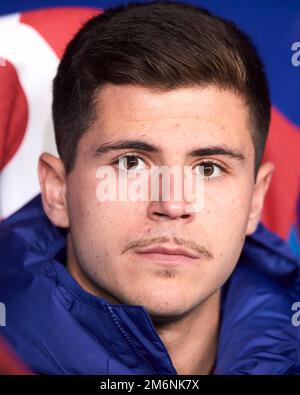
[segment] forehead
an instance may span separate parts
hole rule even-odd
[[[175,89],[168,91],[156,91],[132,85],[122,86],[107,85],[99,91],[96,101],[96,118],[88,134],[91,141],[95,139],[98,143],[121,138],[133,138],[142,137],[150,142],[159,143],[163,146],[182,150],[195,143],[204,145],[223,144],[246,151],[251,150],[252,142],[249,121],[249,110],[243,99],[230,90],[221,90],[214,86],[183,88]]]

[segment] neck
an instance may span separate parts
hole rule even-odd
[[[189,375],[205,375],[209,374],[213,367],[217,351],[218,330],[220,317],[220,290],[218,290],[190,313],[181,320],[171,323],[155,324],[156,329],[163,342],[167,349],[174,366],[178,374]]]

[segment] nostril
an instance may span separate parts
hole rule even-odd
[[[161,213],[157,212],[153,213],[158,216],[166,216],[166,214]]]
[[[183,214],[181,217],[184,219],[189,217],[189,214]]]

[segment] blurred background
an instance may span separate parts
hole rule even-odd
[[[93,0],[44,0],[0,1],[0,220],[12,214],[39,193],[39,187],[37,175],[37,164],[40,153],[44,151],[56,153],[51,115],[51,84],[64,49],[67,43],[86,20],[109,7],[127,2],[112,0],[107,1]],[[294,254],[300,256],[300,49],[300,0],[254,0],[250,1],[230,0],[200,0],[186,2],[203,6],[217,14],[234,21],[251,36],[264,61],[269,79],[273,106],[271,127],[264,158],[275,163],[275,170],[271,186],[266,198],[262,221],[270,230],[287,240]]]

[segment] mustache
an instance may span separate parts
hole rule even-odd
[[[173,240],[174,243],[178,246],[182,246],[193,250],[198,252],[199,254],[203,255],[208,259],[213,259],[213,255],[208,249],[192,240],[187,240],[180,238],[175,237],[171,238],[164,236],[160,236],[162,237],[158,237],[146,239],[140,239],[131,241],[127,243],[122,253],[123,254],[131,249],[148,247],[148,246],[161,244],[168,243]]]

